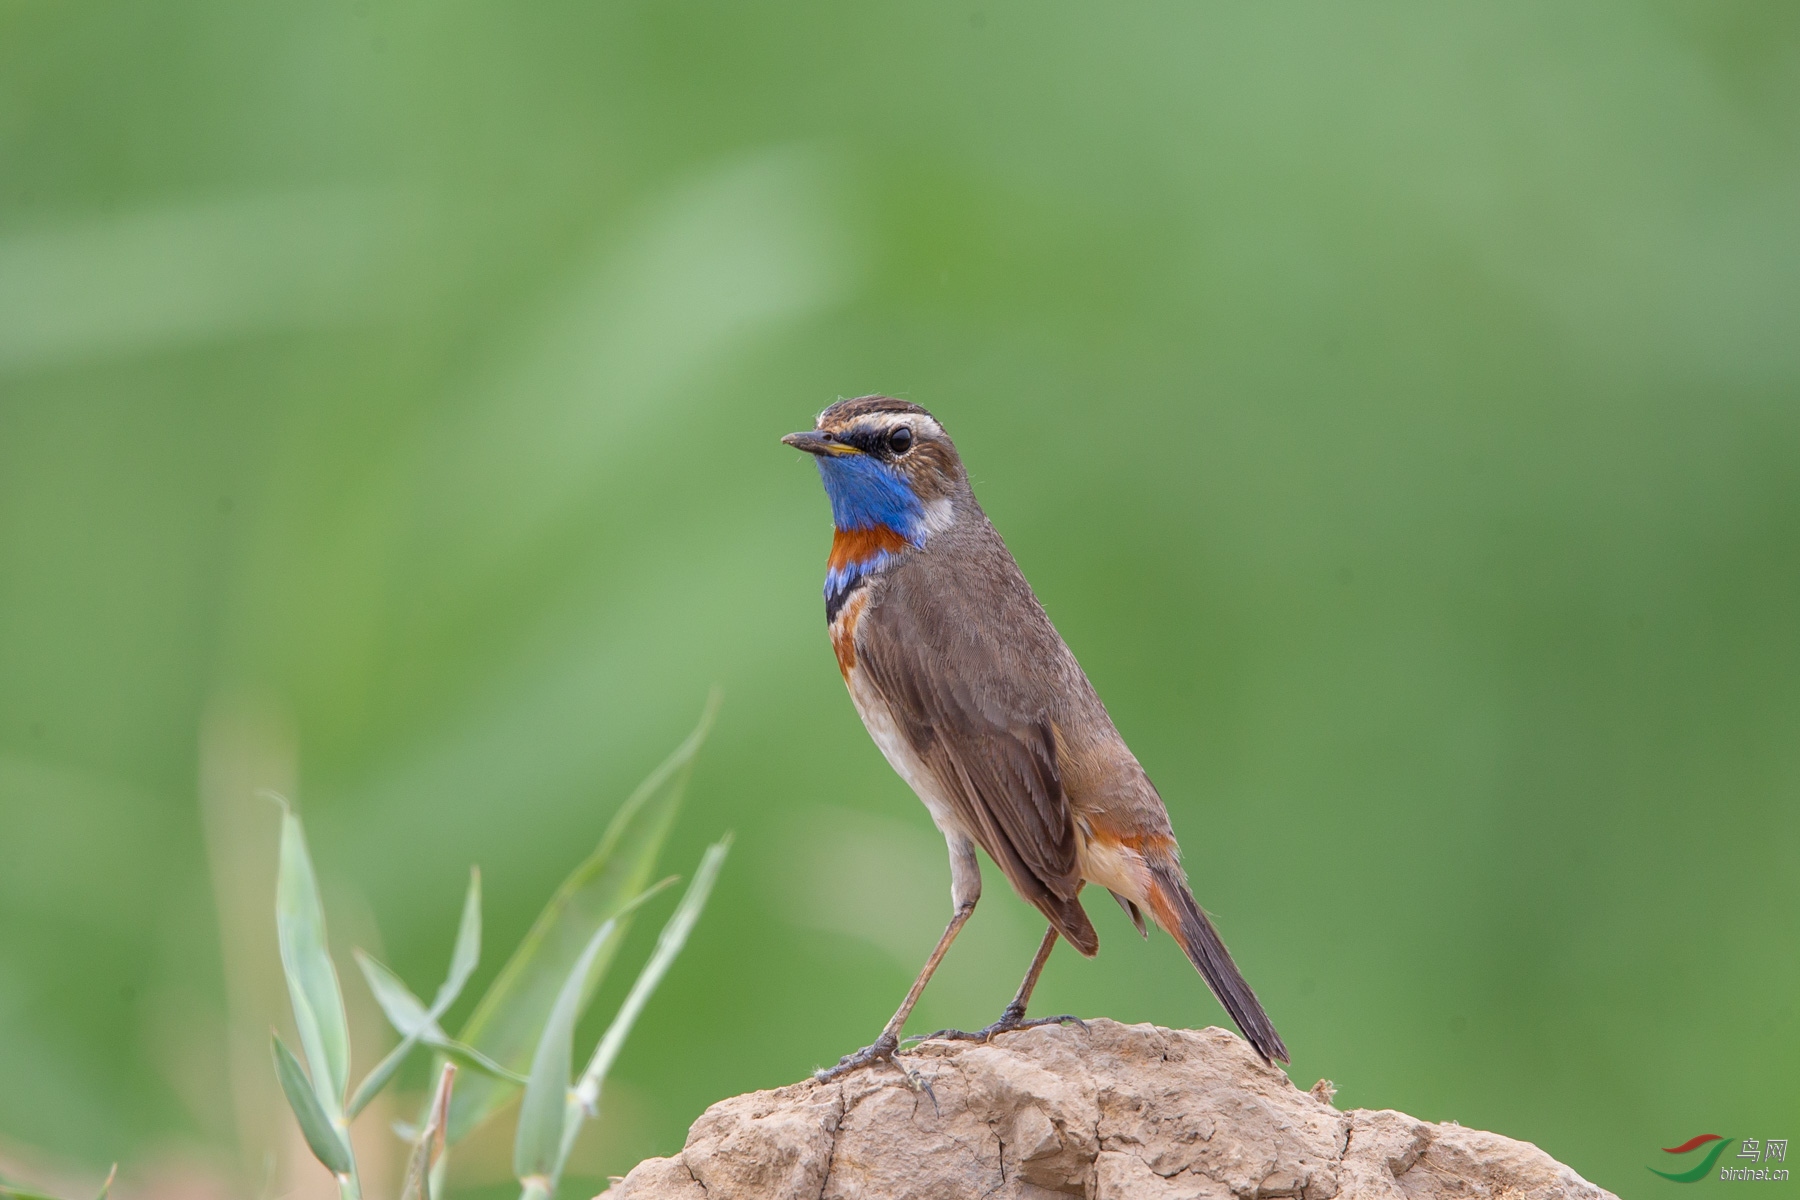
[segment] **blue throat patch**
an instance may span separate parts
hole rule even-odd
[[[837,529],[849,531],[885,526],[917,545],[923,541],[924,508],[909,484],[899,472],[866,454],[820,456],[816,461],[831,504],[834,523]]]
[[[881,462],[863,455],[820,457],[817,462],[832,507],[834,526],[842,532],[887,530],[915,546],[924,544],[924,507],[904,478]],[[882,569],[897,556],[880,542],[887,539],[870,538],[870,552],[840,563],[835,554],[824,583],[827,622],[834,619],[850,595],[868,576]]]

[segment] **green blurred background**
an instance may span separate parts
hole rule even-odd
[[[811,463],[775,441],[838,396],[885,390],[930,406],[956,436],[982,500],[1167,800],[1199,892],[1294,1050],[1294,1080],[1336,1079],[1340,1106],[1395,1107],[1529,1139],[1621,1193],[1672,1192],[1644,1169],[1689,1135],[1800,1136],[1800,8],[1784,3],[1402,6],[799,5],[348,2],[115,5],[0,2],[0,1162],[41,1179],[88,1180],[120,1158],[124,1196],[305,1195],[324,1181],[272,1106],[264,1037],[280,1006],[267,905],[276,818],[254,786],[291,788],[307,817],[339,948],[376,947],[421,990],[442,972],[468,863],[484,867],[490,949],[471,999],[629,790],[689,729],[715,681],[726,699],[665,864],[684,873],[722,830],[739,838],[711,909],[629,1045],[568,1195],[679,1143],[711,1100],[788,1081],[870,1040],[940,930],[949,906],[942,840],[861,729],[831,659],[819,596],[830,518]],[[1039,1008],[1187,1026],[1225,1020],[1174,946],[1096,902],[1103,954],[1052,960]],[[911,1028],[989,1021],[1010,995],[1040,927],[998,878]],[[505,1140],[458,1157],[462,1195],[504,1194]],[[674,896],[641,922],[589,1025],[608,1015]],[[386,1043],[354,973],[346,978],[365,1067]]]

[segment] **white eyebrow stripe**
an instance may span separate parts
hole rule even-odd
[[[871,414],[857,419],[851,427],[883,432],[905,425],[935,436],[943,436],[943,429],[933,418],[917,413],[890,412]]]

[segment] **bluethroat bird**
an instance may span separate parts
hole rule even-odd
[[[831,506],[835,530],[824,587],[826,617],[836,658],[858,713],[886,759],[923,801],[948,843],[954,916],[901,1004],[874,1043],[819,1074],[823,1079],[896,1055],[903,1024],[979,898],[982,880],[975,847],[985,851],[1021,897],[1038,908],[1050,924],[1017,993],[997,1022],[973,1035],[953,1030],[934,1035],[987,1040],[1000,1032],[1075,1018],[1024,1019],[1032,991],[1059,936],[1089,958],[1098,952],[1098,936],[1077,895],[1088,881],[1109,890],[1145,937],[1145,914],[1173,936],[1263,1060],[1288,1061],[1285,1045],[1188,886],[1165,805],[977,501],[951,438],[926,409],[903,400],[870,396],[838,402],[819,415],[815,428],[781,440],[815,457]]]

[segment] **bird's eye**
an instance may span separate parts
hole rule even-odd
[[[888,447],[893,454],[900,455],[906,453],[913,443],[913,435],[909,427],[901,426],[891,431],[887,439]]]

